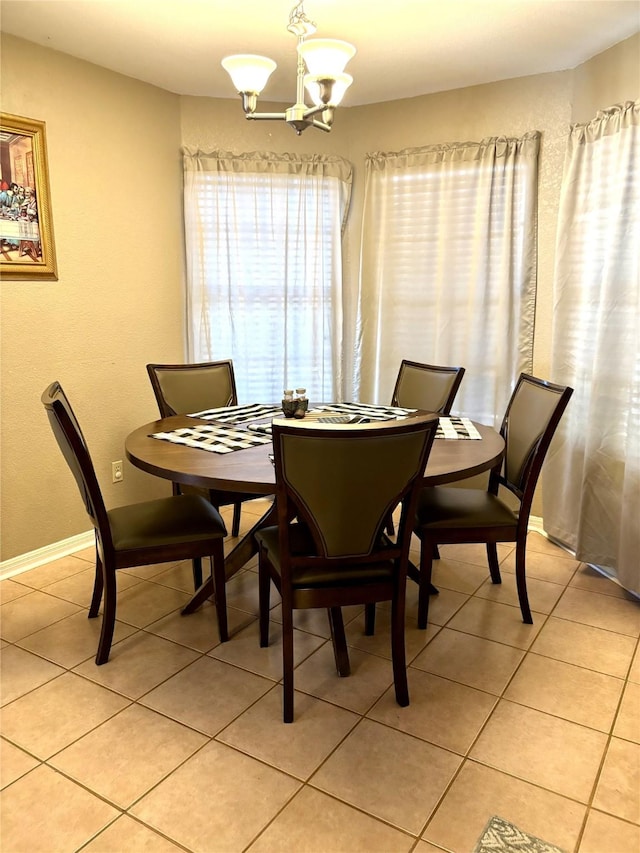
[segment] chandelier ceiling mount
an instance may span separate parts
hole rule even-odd
[[[241,97],[243,109],[248,120],[282,120],[288,123],[299,136],[307,127],[313,126],[328,133],[332,127],[335,109],[354,79],[343,70],[357,50],[350,43],[334,39],[309,39],[316,32],[316,25],[305,15],[302,0],[291,9],[287,28],[297,39],[297,78],[296,103],[281,113],[260,113],[256,111],[259,96],[276,66],[275,62],[267,57],[250,54],[233,55],[224,58],[221,64],[230,75],[233,83]],[[305,102],[305,87],[313,104],[309,107]]]

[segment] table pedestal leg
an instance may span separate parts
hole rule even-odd
[[[350,675],[350,664],[348,654],[341,607],[328,608],[329,621],[336,665],[338,673],[342,678]]]
[[[409,560],[408,567],[408,576],[417,583],[419,584],[419,571],[417,567]],[[439,590],[431,582],[429,592],[430,595],[435,595],[439,594]]]
[[[227,581],[240,570],[258,551],[254,535],[259,530],[265,527],[277,524],[277,513],[274,501],[269,509],[225,557],[225,574]],[[194,612],[209,598],[214,594],[212,575],[210,575],[196,591],[191,599],[182,610],[182,615],[187,615]]]

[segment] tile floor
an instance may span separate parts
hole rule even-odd
[[[569,853],[637,853],[640,849],[640,603],[539,536],[529,535],[528,570],[534,626],[521,623],[514,582],[512,548],[501,547],[503,585],[490,585],[482,546],[445,546],[434,577],[441,594],[432,600],[428,631],[415,628],[416,586],[409,582],[407,632],[411,705],[403,710],[394,702],[388,638],[388,609],[379,607],[376,637],[364,637],[361,609],[345,612],[353,675],[341,680],[334,671],[325,612],[302,614],[297,622],[296,722],[286,727],[281,721],[279,603],[274,595],[270,649],[259,649],[257,633],[257,578],[255,561],[228,583],[231,640],[220,646],[212,605],[187,618],[179,613],[192,588],[189,565],[160,565],[119,573],[118,625],[109,664],[99,668],[93,663],[100,621],[86,619],[93,575],[91,549],[1,581],[2,845],[3,853],[168,853],[172,851],[294,853],[422,853],[471,851],[489,819],[496,814]],[[265,507],[260,500],[244,506],[245,529]]]

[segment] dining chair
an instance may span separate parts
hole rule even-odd
[[[237,394],[232,359],[211,362],[190,364],[147,364],[147,370],[160,412],[161,418],[179,414],[190,414],[208,409],[237,405]],[[200,494],[207,497],[217,510],[222,506],[233,505],[232,536],[238,537],[240,528],[242,502],[260,497],[260,495],[218,490],[209,490],[173,483],[174,495],[183,492]]]
[[[283,688],[283,721],[294,721],[294,649],[293,610],[319,607],[329,610],[331,627],[343,631],[340,607],[357,604],[369,605],[379,601],[392,601],[391,649],[396,699],[401,707],[409,704],[404,639],[405,590],[411,526],[421,481],[437,426],[437,418],[429,416],[396,423],[317,428],[273,422],[273,440],[278,524],[256,533],[259,555],[260,646],[269,644],[270,581],[282,597]],[[387,516],[398,504],[402,506],[396,542],[391,541],[383,531]],[[372,628],[365,623],[365,631],[372,634]]]
[[[502,583],[497,554],[497,542],[516,542],[516,581],[523,622],[533,624],[526,586],[526,537],[532,501],[540,472],[551,441],[573,391],[570,387],[560,386],[524,373],[519,376],[507,408],[499,431],[505,442],[504,459],[491,471],[487,490],[438,486],[425,488],[420,492],[413,530],[422,543],[420,548],[418,626],[426,629],[434,552],[438,545],[458,543],[485,543],[491,579],[494,584]],[[501,487],[513,496],[509,504],[498,495]]]
[[[204,497],[193,495],[177,495],[107,510],[84,436],[69,402],[59,382],[54,382],[43,393],[41,399],[46,411],[56,440],[74,476],[95,531],[96,547],[96,569],[93,592],[88,617],[97,618],[104,591],[104,605],[100,639],[95,661],[98,666],[108,662],[114,629],[116,612],[116,573],[119,569],[186,560],[196,561],[200,570],[202,557],[210,557],[220,640],[224,643],[228,638],[223,540],[226,534],[225,524],[217,510]]]
[[[465,367],[438,366],[402,359],[392,397],[391,405],[407,408],[416,408],[448,416],[465,372]],[[387,533],[394,536],[394,523],[391,517],[387,523]]]
[[[392,397],[391,405],[409,408],[416,408],[444,415],[449,415],[452,406],[465,372],[465,368],[459,367],[437,366],[402,359]]]

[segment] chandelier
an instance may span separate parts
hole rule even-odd
[[[299,136],[307,127],[312,126],[327,132],[331,130],[335,108],[341,101],[353,78],[344,72],[344,68],[356,51],[355,47],[347,42],[333,39],[308,39],[316,30],[316,25],[304,13],[302,0],[291,9],[287,30],[297,37],[297,80],[296,103],[281,113],[256,113],[258,99],[277,63],[268,57],[248,54],[234,55],[223,58],[221,64],[231,77],[233,83],[241,97],[245,115],[248,120],[285,120]],[[313,104],[309,107],[305,103],[305,87]]]

